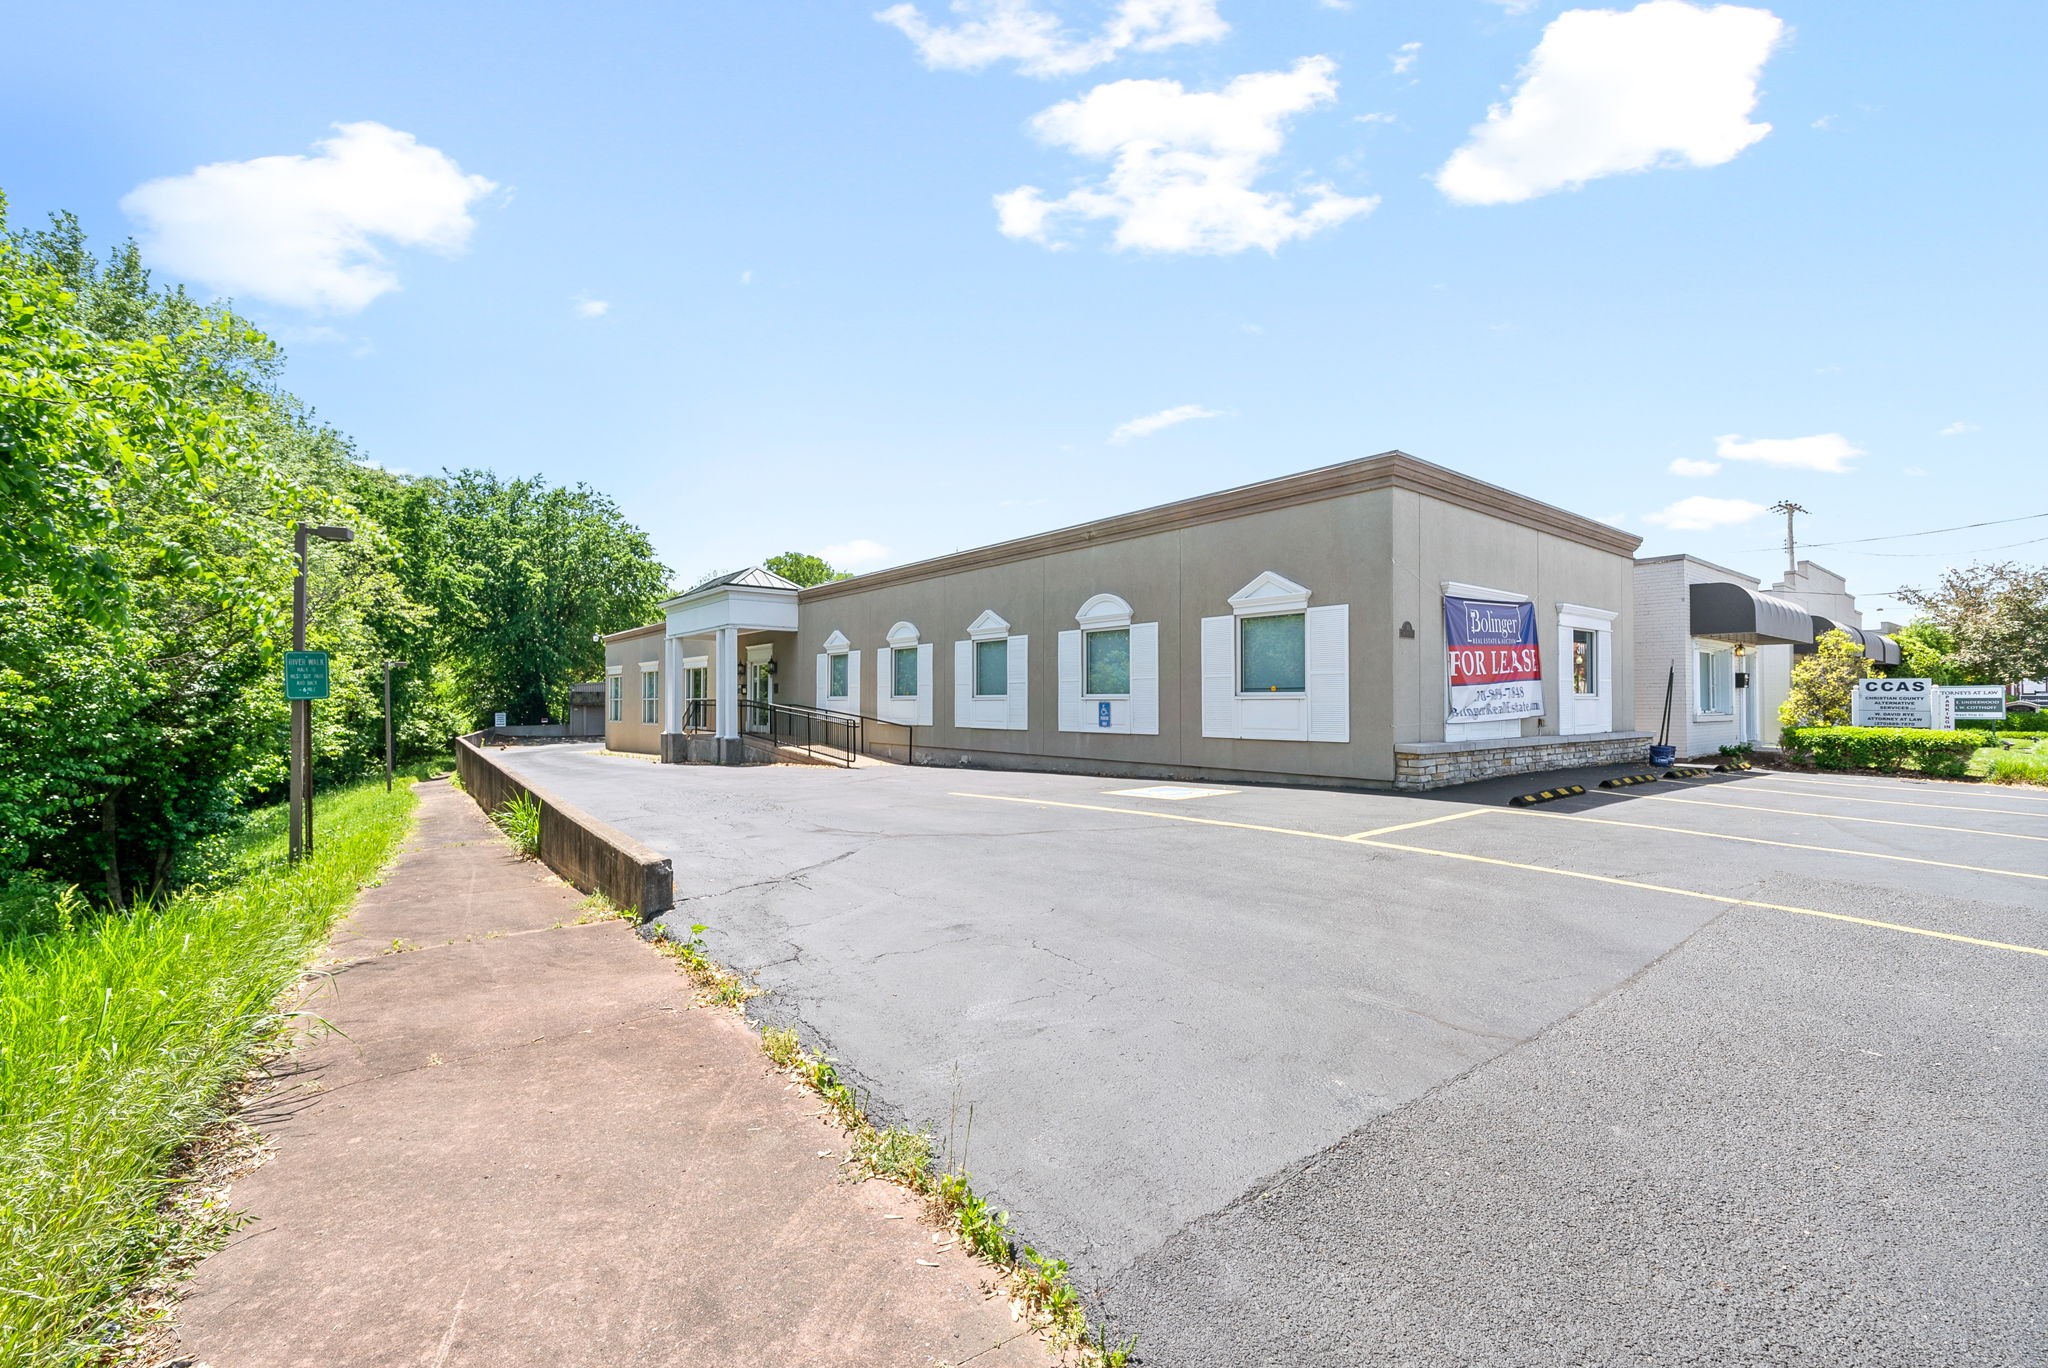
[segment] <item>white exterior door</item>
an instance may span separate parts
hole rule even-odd
[[[1576,605],[1560,604],[1558,635],[1560,734],[1589,735],[1613,731],[1613,612]]]

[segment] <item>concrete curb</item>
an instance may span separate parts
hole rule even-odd
[[[457,772],[466,791],[487,816],[520,795],[530,795],[541,804],[539,859],[566,881],[584,892],[601,892],[619,906],[635,913],[642,921],[674,906],[672,862],[628,835],[512,775],[477,744],[480,732],[453,739]]]

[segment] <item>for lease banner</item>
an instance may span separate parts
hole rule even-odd
[[[1444,600],[1446,629],[1448,694],[1446,719],[1451,722],[1490,721],[1544,716],[1544,701],[1534,604],[1495,602],[1446,596]]]

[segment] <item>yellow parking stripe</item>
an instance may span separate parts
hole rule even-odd
[[[1250,830],[1352,844],[1587,881],[1708,901],[1723,905],[1760,908],[2048,958],[2048,949],[2002,942],[1839,913],[1652,884],[1645,882],[1456,852],[1441,851],[1360,836],[1344,837],[1309,831],[1193,817],[1177,813],[1157,812],[1007,795],[953,792],[951,796],[1087,811]]]
[[[1923,802],[1907,800],[1873,798],[1831,794],[1814,794],[1826,801],[1851,802],[1885,805],[1930,808],[1944,811],[2037,817],[2042,815],[2033,811],[1996,808],[1974,807],[1963,808],[1951,804]],[[1751,780],[1748,784],[1775,782],[1768,780]]]
[[[1839,913],[1658,885],[1638,881],[1461,853],[1441,851],[1382,841],[1361,842],[1375,847],[1546,874],[1709,901],[1731,906],[1752,907],[1837,921],[2048,958],[2048,948],[2019,945]]]
[[[1855,779],[1833,779],[1816,776],[1770,773],[1753,782],[1767,781],[1794,787],[1833,787],[1862,789],[1868,791],[1904,791],[1929,794],[1947,791],[1947,796],[1962,798],[1984,797],[2007,801],[2029,801],[2048,804],[2048,794],[2020,791],[2014,787],[1983,784],[1965,784],[1950,780],[1898,778],[1876,775]]]
[[[1165,812],[997,794],[953,792],[951,796],[1151,818],[1208,826],[1240,829],[1337,842],[1347,842],[1356,838],[1334,834],[1201,817],[1175,812]]]
[[[1861,851],[1684,828],[1561,813],[1495,809],[1509,815],[1627,827],[1791,849],[1933,866],[1963,871],[2047,881],[2048,874],[2006,870],[1881,852]]]
[[[1376,836],[1417,828],[1479,815],[1492,809],[1480,808],[1469,809],[1418,821],[1388,826],[1354,834],[1343,839],[1350,841],[1357,841]]]
[[[1584,796],[1611,799],[1621,802],[1653,801],[1751,811],[1779,815],[1800,815],[1835,821],[1882,825],[2010,839],[2034,841],[2048,841],[2048,837],[1906,821],[1730,802],[1701,798],[1682,798],[1665,795],[1629,795],[1595,791]]]

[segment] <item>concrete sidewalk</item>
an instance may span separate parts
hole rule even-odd
[[[196,1272],[178,1315],[187,1361],[215,1368],[710,1365],[1046,1365],[1054,1359],[983,1286],[987,1271],[955,1250],[938,1252],[918,1201],[889,1184],[840,1182],[843,1133],[820,1120],[814,1100],[770,1071],[750,1030],[730,1012],[692,1006],[690,984],[618,920],[573,927],[580,896],[514,855],[465,796],[439,781],[420,785],[419,825],[381,886],[368,890],[334,940],[335,974],[305,1006],[340,1029],[297,1051],[248,1117],[275,1146],[271,1160],[235,1183],[231,1200],[254,1220]]]

